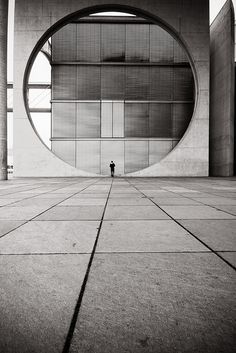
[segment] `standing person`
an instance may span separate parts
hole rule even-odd
[[[111,173],[111,177],[114,177],[115,165],[113,161],[111,161],[110,165]]]

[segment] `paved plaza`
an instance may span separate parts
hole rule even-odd
[[[235,311],[236,293],[235,271],[236,261],[236,178],[79,178],[37,178],[33,179],[18,179],[0,182],[0,353],[7,353],[76,353],[121,353],[125,352],[182,353],[235,353],[236,315]]]

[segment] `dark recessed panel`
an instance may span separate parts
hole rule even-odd
[[[125,57],[126,61],[131,62],[148,62],[149,60],[149,25],[135,24],[127,24],[126,27],[126,50]]]
[[[192,72],[190,67],[175,67],[174,70],[174,100],[185,101],[192,101],[194,96],[194,80]]]
[[[166,31],[161,28],[161,27],[154,25],[150,25],[150,62],[169,63],[173,63],[174,49],[174,40],[172,36]]]
[[[137,141],[125,141],[125,173],[128,173],[137,171],[142,169],[148,167],[149,162],[148,159],[148,141],[141,141],[135,140]]]
[[[101,46],[101,61],[108,62],[121,62],[125,60],[125,24],[102,24],[101,27],[101,39],[102,37]]]
[[[150,100],[165,101],[171,101],[173,98],[173,68],[171,67],[163,67],[153,66],[150,70]]]
[[[76,24],[70,24],[65,26],[54,34],[51,41],[52,45],[52,60],[55,61],[72,61],[76,60]]]
[[[149,137],[168,138],[170,138],[172,133],[172,104],[165,104],[151,103],[149,109]]]
[[[174,104],[173,107],[173,119],[172,134],[173,138],[181,138],[185,132],[191,120],[193,112],[194,105],[192,104]]]
[[[148,137],[148,121],[149,109],[149,105],[144,103],[126,103],[125,106],[125,137]]]
[[[128,66],[127,68],[126,66],[126,81],[125,98],[128,100],[147,100],[149,95],[149,67],[136,66],[132,67]]]
[[[52,98],[55,99],[76,99],[76,71],[77,69],[75,65],[55,65],[52,69]]]
[[[75,141],[52,141],[52,151],[59,157],[64,161],[73,166],[75,166]]]
[[[76,104],[74,103],[53,103],[52,106],[52,137],[67,138],[74,138],[75,136],[76,110]]]
[[[101,68],[101,98],[107,100],[122,100],[124,99],[125,91],[125,68],[121,66],[105,66]]]
[[[81,65],[77,67],[77,99],[82,100],[96,100],[100,99],[101,93],[100,71],[100,66]]]
[[[95,138],[99,138],[100,136],[100,102],[96,103],[86,102],[88,103],[77,103],[77,116],[76,133],[76,137],[80,137],[84,138],[86,137]]]
[[[77,24],[77,60],[81,62],[99,62],[100,60],[100,24],[95,24],[89,23],[91,24],[82,23],[84,24]]]

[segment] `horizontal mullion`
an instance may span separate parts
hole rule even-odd
[[[190,67],[190,64],[187,62],[176,63],[170,62],[172,63],[144,62],[90,62],[70,61],[52,61],[51,64],[52,66],[61,65],[70,65],[85,66],[83,65],[90,66],[146,66],[150,67],[154,66],[165,67]]]
[[[144,137],[126,137],[128,138],[120,137],[107,137],[98,138],[83,137],[85,138],[78,137],[80,138],[72,137],[74,138],[68,137],[53,137],[49,139],[52,141],[115,141],[113,140],[120,141],[141,141],[139,140],[146,141],[170,141],[177,142],[181,139],[175,138],[162,138],[148,137],[142,138]]]
[[[149,100],[145,101],[133,100],[71,100],[59,99],[55,99],[50,101],[52,103],[125,103],[123,104],[127,103],[146,104],[152,103],[165,104],[194,104],[194,101],[167,101]]]

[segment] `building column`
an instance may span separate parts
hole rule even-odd
[[[8,12],[8,0],[0,0],[0,180],[7,180],[7,34]]]

